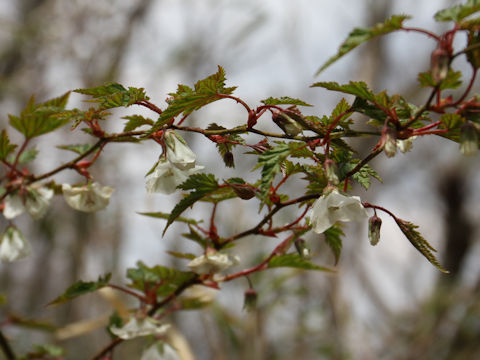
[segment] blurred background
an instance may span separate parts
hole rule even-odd
[[[413,103],[421,105],[429,94],[417,87],[416,75],[427,70],[434,41],[414,33],[395,33],[361,46],[315,78],[313,73],[329,58],[353,28],[370,26],[394,14],[413,14],[407,25],[443,32],[448,25],[433,22],[433,13],[459,1],[435,0],[345,0],[341,1],[233,0],[159,0],[103,1],[17,0],[0,2],[0,103],[2,127],[7,127],[8,114],[18,114],[33,93],[39,102],[76,88],[96,86],[110,81],[145,88],[153,103],[165,108],[165,98],[179,83],[190,84],[215,72],[219,64],[225,68],[229,86],[239,86],[235,93],[253,107],[268,96],[291,96],[316,105],[304,113],[319,115],[328,114],[342,96],[309,86],[316,81],[365,80],[375,92],[387,89],[389,94],[400,93]],[[256,312],[242,312],[243,293],[249,285],[242,279],[227,285],[211,307],[204,310],[173,315],[176,344],[185,351],[184,359],[429,359],[480,359],[480,253],[478,226],[480,208],[479,158],[463,158],[456,144],[435,136],[416,139],[412,152],[389,159],[381,155],[371,164],[385,181],[373,183],[369,192],[355,187],[354,193],[420,226],[420,231],[439,251],[439,258],[451,274],[443,276],[414,249],[389,218],[384,217],[381,242],[374,248],[369,245],[365,225],[346,225],[343,252],[335,275],[278,270],[266,272],[252,278],[259,297]],[[162,151],[153,144],[109,145],[91,173],[99,182],[117,188],[108,209],[92,216],[68,210],[62,199],[56,199],[46,218],[34,223],[26,215],[16,222],[34,246],[33,257],[10,264],[0,264],[0,293],[7,301],[0,308],[2,329],[19,355],[32,349],[32,344],[49,342],[66,348],[68,359],[89,359],[110,341],[104,327],[113,309],[137,305],[115,293],[95,293],[53,308],[44,306],[77,280],[92,280],[105,273],[113,271],[115,284],[125,283],[125,271],[140,259],[150,266],[160,264],[185,268],[185,263],[168,256],[165,250],[201,251],[181,236],[182,228],[173,226],[162,239],[164,222],[136,214],[145,211],[170,211],[179,196],[146,195],[144,177]],[[33,171],[43,172],[72,157],[53,146],[90,141],[88,137],[67,128],[38,140],[36,146],[40,152]],[[217,169],[220,159],[209,142],[198,136],[184,135],[206,171],[225,178],[248,172],[255,162],[240,150],[235,153],[237,169]],[[245,112],[234,102],[223,101],[208,106],[189,118],[189,124],[204,127],[213,122],[229,126],[246,122]],[[250,202],[238,202],[218,213],[221,230],[225,234],[240,231],[255,222]],[[275,240],[255,238],[243,240],[235,250],[244,260],[241,265],[246,267],[275,247]],[[321,235],[311,235],[306,238],[315,253],[314,263],[334,267],[334,258]],[[155,116],[140,108],[116,111],[105,125],[109,131],[122,130],[124,115],[134,113]],[[115,351],[119,359],[137,359],[144,344],[141,340],[124,343]],[[361,139],[351,143],[363,155],[376,144],[374,139]],[[63,173],[54,179],[59,183],[82,181],[76,173]],[[468,78],[472,70],[462,58],[452,64]],[[84,98],[72,93],[70,107],[80,107]],[[13,130],[9,131],[13,140],[21,140]],[[197,216],[203,216],[201,205],[195,208]],[[291,192],[305,183],[291,184]],[[286,212],[279,221],[293,218]],[[458,48],[467,40],[459,36]],[[245,175],[254,179],[258,172]]]

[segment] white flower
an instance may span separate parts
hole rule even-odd
[[[239,263],[239,259],[237,256],[233,256],[225,254],[218,252],[213,252],[206,255],[202,255],[191,260],[187,266],[194,272],[201,275],[204,274],[213,274],[218,273],[226,269]]]
[[[358,221],[368,217],[367,210],[362,206],[360,198],[356,196],[348,196],[340,194],[336,189],[327,194],[317,199],[313,206],[311,217],[311,221],[313,225],[313,230],[318,233],[322,233],[333,225],[338,221]]]
[[[115,335],[122,339],[127,340],[132,339],[138,337],[152,335],[164,335],[170,326],[169,324],[162,324],[156,320],[150,317],[147,317],[139,319],[135,317],[131,317],[128,322],[121,327],[114,326],[110,327],[110,331]]]
[[[73,187],[68,184],[63,184],[62,187],[64,198],[68,205],[77,210],[85,212],[93,212],[101,210],[107,207],[110,198],[114,190],[113,188],[106,186],[102,187],[99,183],[95,182],[87,185]]]
[[[181,360],[180,356],[177,353],[172,347],[165,343],[161,342],[156,342],[143,352],[140,360]]]
[[[3,213],[6,219],[12,219],[21,214],[26,210],[34,219],[39,219],[44,216],[50,204],[50,201],[53,196],[54,190],[42,187],[38,189],[32,187],[28,187],[25,198],[25,205],[21,196],[17,194],[7,196],[4,203],[5,207]]]
[[[176,191],[177,186],[184,182],[189,176],[204,168],[196,165],[192,168],[184,170],[179,168],[169,161],[163,158],[159,161],[154,170],[147,178],[146,183],[146,189],[148,193],[157,193],[170,194]]]
[[[0,237],[0,260],[4,262],[12,262],[26,257],[31,254],[31,246],[26,240],[18,229],[10,225],[6,230]]]
[[[170,131],[165,135],[166,151],[167,160],[178,168],[183,170],[195,168],[195,162],[196,156],[193,152],[188,146],[183,138],[182,138],[173,131]]]
[[[397,140],[396,143],[398,149],[403,153],[410,151],[413,146],[413,140],[418,136],[412,136],[407,139],[403,140]]]

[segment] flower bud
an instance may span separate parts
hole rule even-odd
[[[441,47],[438,47],[432,52],[431,57],[431,72],[432,78],[435,84],[439,83],[447,77],[448,73],[450,60],[450,56],[447,50]]]
[[[223,156],[223,159],[226,165],[226,166],[234,168],[233,167],[235,166],[233,153],[231,151],[227,151]]]
[[[460,149],[461,153],[465,156],[472,156],[476,154],[478,150],[478,135],[477,130],[474,124],[469,121],[462,125],[461,129],[460,140]]]
[[[373,216],[369,218],[368,231],[368,235],[370,242],[371,245],[374,246],[379,243],[380,237],[380,230],[382,222],[381,217],[380,219],[377,215],[373,215]]]
[[[380,142],[383,146],[383,148],[387,157],[394,157],[396,153],[397,149],[396,129],[390,128],[391,127],[386,127],[382,130],[382,134]]]
[[[298,253],[302,258],[306,260],[310,260],[311,258],[311,251],[306,242],[304,239],[299,238],[294,241],[294,245]]]
[[[326,176],[329,183],[333,185],[338,185],[339,183],[338,172],[338,168],[336,164],[333,160],[329,159],[327,159],[324,164],[325,168]]]
[[[228,184],[232,189],[238,197],[244,200],[248,200],[254,197],[256,193],[256,190],[250,185],[246,184],[242,184],[228,183]]]
[[[290,136],[295,136],[302,132],[302,126],[298,123],[292,118],[293,113],[289,112],[282,112],[276,111],[272,113],[272,119],[284,132],[286,134]]]
[[[255,310],[256,308],[257,301],[258,295],[256,291],[252,288],[250,288],[245,291],[244,296],[244,304],[243,309],[249,312]]]

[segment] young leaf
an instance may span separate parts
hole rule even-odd
[[[215,175],[202,173],[200,174],[194,174],[189,177],[185,182],[177,187],[184,190],[194,190],[180,201],[174,208],[171,212],[169,217],[165,228],[163,234],[168,228],[187,208],[191,206],[196,202],[201,199],[208,194],[214,191],[218,188],[218,183],[214,176]]]
[[[185,283],[194,279],[196,275],[194,273],[181,271],[171,268],[160,266],[149,267],[139,261],[136,268],[131,268],[127,269],[127,276],[132,282],[129,286],[139,290],[143,292],[149,289],[155,288],[158,296],[164,296],[169,295],[174,292],[177,288]]]
[[[218,66],[218,72],[204,79],[199,81],[195,84],[193,89],[185,85],[179,85],[176,93],[170,93],[171,99],[168,100],[168,106],[163,112],[155,125],[157,126],[181,114],[187,115],[214,101],[221,99],[218,95],[220,94],[227,95],[231,94],[237,87],[225,87],[225,81],[226,81],[224,69],[220,66]]]
[[[118,107],[128,107],[142,100],[146,100],[150,99],[146,95],[144,88],[138,88],[130,87],[127,89],[120,84],[116,83],[109,83],[102,86],[91,88],[74,90],[75,92],[86,95],[90,95],[95,99],[92,101],[100,104],[100,108],[107,109]]]
[[[18,145],[12,144],[11,144],[6,130],[5,129],[1,131],[0,138],[0,160],[4,160],[8,155],[14,151],[17,146]]]
[[[328,246],[331,250],[334,256],[335,260],[335,265],[337,265],[341,254],[342,248],[342,237],[345,235],[339,225],[335,225],[327,229],[324,233],[325,241]]]
[[[216,146],[226,166],[233,168],[234,166],[234,160],[233,155],[231,151],[238,143],[243,144],[245,143],[244,139],[238,135],[234,134],[226,134],[222,135],[226,142],[216,142]],[[211,123],[207,128],[207,130],[222,130],[227,129],[215,123]]]
[[[170,214],[161,212],[139,212],[138,214],[151,217],[158,218],[166,220],[170,217]],[[198,221],[194,219],[186,218],[182,217],[178,217],[175,221],[182,222],[188,224],[196,225],[197,224],[203,222],[202,220]]]
[[[354,95],[362,99],[368,100],[375,103],[375,96],[366,83],[361,81],[359,82],[350,81],[349,84],[344,85],[340,85],[336,82],[318,82],[311,85],[311,87],[320,87],[324,88],[328,90],[341,92],[349,94]]]
[[[394,218],[396,222],[400,229],[404,234],[410,242],[429,262],[433,264],[436,268],[445,273],[450,273],[442,267],[432,252],[436,252],[436,249],[431,246],[422,236],[419,232],[415,230],[419,227],[411,223],[398,218]]]
[[[183,233],[182,236],[197,243],[198,244],[203,248],[205,248],[207,247],[207,243],[205,239],[196,231],[195,231],[193,227],[189,225],[189,228],[190,232],[188,233]]]
[[[367,190],[370,186],[371,182],[371,176],[381,182],[383,181],[376,171],[371,168],[368,164],[366,164],[351,177],[355,180],[363,187]],[[347,173],[353,169],[361,160],[356,159],[352,159],[349,163],[345,164],[341,167],[342,178],[344,177],[343,175]]]
[[[440,90],[451,89],[455,89],[459,87],[462,83],[461,78],[462,74],[460,71],[456,71],[449,69],[447,77],[441,81],[440,86]],[[437,85],[433,79],[430,71],[426,72],[418,74],[418,81],[422,87],[434,87]]]
[[[93,292],[103,287],[107,286],[111,278],[111,274],[109,273],[102,277],[100,276],[97,281],[88,282],[80,281],[77,282],[71,286],[60,296],[54,300],[47,305],[57,305],[71,300],[77,297],[88,293]]]
[[[261,100],[262,103],[266,105],[289,105],[308,106],[313,106],[299,99],[292,98],[288,97],[284,97],[276,98],[270,97],[264,100]]]
[[[307,260],[303,258],[297,253],[291,253],[289,254],[277,255],[272,258],[268,263],[268,268],[286,267],[302,269],[309,270],[314,270],[323,271],[334,272],[334,270],[324,267],[316,265]]]
[[[81,155],[91,149],[93,145],[89,144],[78,144],[74,145],[58,145],[57,148],[74,152]]]
[[[24,164],[32,161],[35,159],[39,152],[36,148],[37,147],[33,146],[23,152],[22,153],[19,157],[18,162],[20,164]]]
[[[434,16],[435,20],[440,22],[449,21],[458,22],[468,16],[480,11],[480,0],[469,0],[464,4],[456,5],[452,7],[438,11]]]
[[[193,260],[196,256],[196,255],[189,253],[184,253],[173,251],[167,251],[168,254],[172,256],[177,258]]]
[[[24,135],[27,140],[47,133],[53,131],[69,122],[71,119],[56,116],[63,111],[68,99],[70,92],[67,93],[57,98],[52,99],[40,104],[35,104],[34,97],[32,96],[24,109],[21,113],[19,117],[9,114],[9,122],[13,127]]]
[[[123,131],[126,132],[134,130],[139,127],[143,125],[153,125],[154,121],[148,118],[144,118],[143,116],[137,115],[134,115],[130,116],[126,116],[122,118],[125,119],[129,120],[125,125]]]
[[[288,144],[284,143],[280,143],[279,145],[273,148],[262,153],[258,158],[258,165],[263,166],[261,174],[262,175],[260,189],[264,197],[267,195],[275,176],[280,172],[283,161],[287,158],[290,153],[290,148]]]
[[[315,75],[318,75],[333,63],[361,44],[377,36],[384,35],[392,32],[401,29],[403,21],[410,18],[410,16],[404,15],[395,15],[381,23],[375,25],[375,26],[368,28],[356,28],[352,31],[350,33],[346,40],[341,44],[337,54],[332,57],[319,68]]]

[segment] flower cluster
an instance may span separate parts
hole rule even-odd
[[[147,178],[146,183],[146,189],[148,193],[155,193],[170,194],[176,191],[177,186],[184,182],[189,176],[203,169],[205,167],[196,165],[196,156],[188,146],[184,139],[173,131],[168,131],[165,135],[165,144],[166,150]]]

